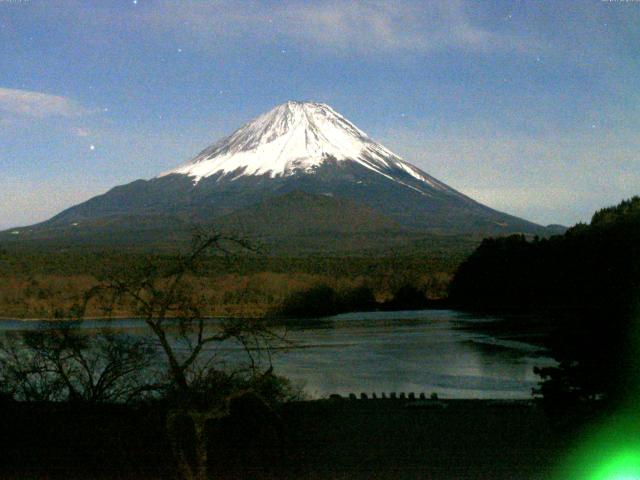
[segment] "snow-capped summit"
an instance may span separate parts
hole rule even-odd
[[[267,175],[272,178],[292,175],[301,172],[311,173],[324,162],[329,159],[339,162],[348,160],[353,161],[388,178],[394,179],[393,171],[401,170],[435,188],[447,188],[381,145],[373,141],[363,132],[325,103],[289,101],[252,120],[230,135],[202,151],[196,157],[184,164],[161,175],[184,174],[192,177],[195,183],[214,174],[234,179],[244,176]]]

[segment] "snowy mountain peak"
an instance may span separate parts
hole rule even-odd
[[[267,145],[275,144],[281,147],[279,157],[289,159],[298,155],[304,158],[308,154],[317,154],[317,149],[322,143],[345,149],[359,141],[368,141],[367,136],[326,104],[319,103],[290,101],[276,107],[246,124],[231,135],[203,151],[194,161],[199,161],[222,154],[234,154],[255,151]]]
[[[195,183],[206,177],[219,174],[221,179],[230,175],[231,180],[244,176],[267,175],[271,177],[289,176],[300,172],[311,173],[326,160],[331,159],[338,162],[353,161],[390,179],[395,180],[393,172],[400,170],[436,188],[448,188],[439,182],[408,163],[381,145],[373,141],[362,131],[326,104],[311,102],[288,101],[252,120],[230,135],[207,148],[190,161],[161,175],[182,174],[192,177]]]

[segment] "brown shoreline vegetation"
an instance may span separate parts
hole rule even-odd
[[[446,297],[448,285],[459,264],[474,250],[477,241],[452,241],[448,245],[436,244],[413,248],[401,254],[391,251],[376,255],[344,256],[333,254],[285,257],[252,250],[248,250],[229,255],[210,255],[203,258],[197,272],[189,275],[188,282],[192,284],[195,292],[203,296],[209,307],[201,313],[207,316],[260,317],[278,308],[290,295],[322,285],[332,288],[339,295],[360,287],[370,288],[377,302],[386,302],[401,286],[412,285],[432,299]],[[173,264],[180,255],[178,250],[163,253],[126,250],[73,248],[69,247],[47,248],[0,244],[0,318],[15,319],[58,319],[75,304],[82,301],[84,293],[102,281],[153,265],[161,269]],[[131,317],[131,307],[117,304],[117,309],[107,315],[96,305],[89,305],[83,318]]]
[[[264,272],[252,273],[226,273],[209,276],[192,276],[188,278],[189,286],[205,298],[208,307],[204,314],[211,317],[262,317],[279,308],[290,295],[321,285],[329,286],[337,292],[349,291],[363,286],[371,289],[377,302],[389,301],[396,289],[405,284],[412,284],[430,298],[441,298],[444,294],[451,277],[451,272],[421,273],[404,278],[383,275],[368,279],[365,275],[347,276],[337,276],[299,272]],[[88,274],[56,274],[42,273],[31,275],[0,275],[0,319],[38,319],[42,320],[63,318],[68,311],[82,302],[84,293],[100,283],[96,276]],[[112,312],[106,313],[97,302],[90,302],[83,318],[130,318],[134,316],[132,306],[125,303],[117,304]]]

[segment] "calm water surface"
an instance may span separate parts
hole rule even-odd
[[[488,317],[472,316],[449,310],[424,310],[418,311],[354,313],[340,315],[312,322],[308,321],[290,322],[287,327],[286,337],[293,345],[285,350],[278,350],[272,359],[276,372],[304,386],[305,392],[314,397],[323,397],[331,394],[399,392],[436,393],[442,398],[531,398],[531,388],[537,386],[538,378],[533,372],[533,366],[554,365],[553,361],[543,349],[513,339],[500,339],[465,328],[492,319]],[[144,331],[139,320],[84,321],[82,328],[91,329],[109,327],[140,334]],[[46,322],[5,321],[0,323],[0,331],[41,328]],[[238,355],[238,346],[228,345],[217,354]]]

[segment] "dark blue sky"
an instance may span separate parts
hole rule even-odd
[[[317,2],[171,1],[151,0],[93,1],[0,0],[0,228],[41,221],[69,206],[124,182],[150,177],[185,160],[251,118],[289,99],[322,101],[329,104],[378,141],[441,180],[488,205],[542,223],[571,223],[588,219],[592,211],[640,192],[640,2],[591,0],[577,1]]]

